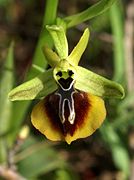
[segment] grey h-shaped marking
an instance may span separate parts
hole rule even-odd
[[[73,87],[73,83],[75,82],[73,82],[69,85],[71,86],[67,89],[62,88],[62,86],[60,86],[58,90],[55,94],[59,96],[60,97],[59,102],[59,116],[62,123],[63,125],[66,119],[65,118],[65,104],[66,100],[68,103],[69,111],[68,122],[69,120],[70,124],[74,124],[75,116],[74,102],[73,95],[75,92],[74,88]]]

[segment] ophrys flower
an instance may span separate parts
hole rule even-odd
[[[106,112],[104,102],[101,97],[124,98],[124,91],[121,85],[98,75],[82,67],[78,66],[81,57],[87,45],[89,37],[89,30],[85,29],[84,33],[76,46],[73,50],[69,56],[68,53],[68,45],[64,29],[60,26],[52,25],[54,26],[47,26],[47,27],[54,41],[55,46],[57,53],[45,46],[43,49],[45,55],[51,68],[33,79],[27,82],[26,82],[12,90],[9,94],[9,98],[14,101],[15,100],[26,100],[38,98],[41,98],[41,101],[34,107],[31,115],[31,119],[34,126],[43,134],[49,139],[55,141],[60,140],[64,140],[69,144],[73,141],[79,138],[83,138],[88,136],[92,134],[97,128],[99,128],[106,116]]]

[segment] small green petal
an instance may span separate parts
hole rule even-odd
[[[125,95],[123,87],[119,84],[115,82],[109,80],[88,70],[84,68],[78,66],[76,67],[75,67],[77,71],[77,77],[76,81],[75,86],[76,89],[81,90],[85,92],[91,93],[91,94],[102,97],[115,98],[123,98]]]
[[[52,69],[51,69],[47,71],[38,76],[33,79],[22,84],[18,86],[11,91],[10,92],[8,96],[11,101],[20,100],[30,100],[40,98],[46,96],[51,93],[55,91],[57,89],[57,85],[53,77]]]
[[[60,60],[59,56],[51,49],[49,47],[45,46],[42,48],[42,49],[45,56],[48,62],[48,63],[51,67],[55,67],[56,65]]]
[[[71,53],[67,58],[67,59],[70,63],[74,65],[78,65],[79,62],[81,57],[87,46],[89,38],[90,33],[88,28],[86,28],[83,34],[78,43],[75,47]]]
[[[47,25],[46,27],[49,32],[51,35],[53,39],[55,47],[60,58],[62,59],[66,59],[68,55],[68,44],[64,28],[61,26],[53,25],[51,26]]]

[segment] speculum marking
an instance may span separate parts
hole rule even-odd
[[[78,128],[82,128],[83,125],[86,119],[87,115],[90,110],[90,106],[91,106],[90,102],[86,93],[77,91],[75,91],[73,95],[74,104],[75,114],[74,122],[72,125],[68,120],[69,114],[70,114],[68,106],[68,102],[66,100],[65,103],[65,113],[64,111],[65,119],[66,119],[64,123],[62,123],[60,118],[59,115],[59,102],[60,96],[56,95],[55,93],[48,95],[45,99],[45,105],[44,103],[46,113],[49,118],[51,125],[55,130],[60,131],[62,132],[65,137],[67,135],[65,134],[70,134],[72,136],[77,129]]]
[[[65,103],[67,102],[68,107],[69,111],[69,115],[67,120],[71,123],[69,124],[73,124],[75,119],[75,115],[74,102],[73,95],[75,92],[75,91],[73,87],[73,82],[72,85],[67,89],[66,89],[59,87],[59,89],[55,94],[59,96],[59,116],[62,123],[62,124],[65,123],[66,119],[65,114]]]
[[[73,124],[75,119],[75,113],[74,102],[73,95],[75,91],[73,87],[74,82],[74,78],[73,80],[72,75],[74,74],[70,69],[68,72],[64,72],[65,75],[66,73],[67,78],[66,79],[62,76],[63,74],[63,72],[60,71],[55,75],[60,76],[59,81],[58,79],[59,88],[57,92],[55,94],[59,96],[59,116],[62,124],[64,124],[66,120],[65,111],[65,104],[66,102],[69,110],[69,114],[67,118],[67,122],[68,121],[71,123],[69,124]]]

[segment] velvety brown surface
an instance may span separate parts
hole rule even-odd
[[[89,101],[89,99],[86,93],[82,92],[75,92],[73,96],[74,98],[74,103],[76,116],[75,119],[74,124],[70,124],[68,120],[69,112],[69,110],[67,100],[65,103],[65,119],[66,119],[64,124],[61,123],[59,116],[59,96],[54,94],[48,95],[45,99],[45,104],[44,104],[46,111],[47,115],[49,118],[54,129],[59,130],[64,134],[64,136],[68,133],[72,136],[78,127],[82,126],[85,120],[89,110],[90,110],[91,105]]]

